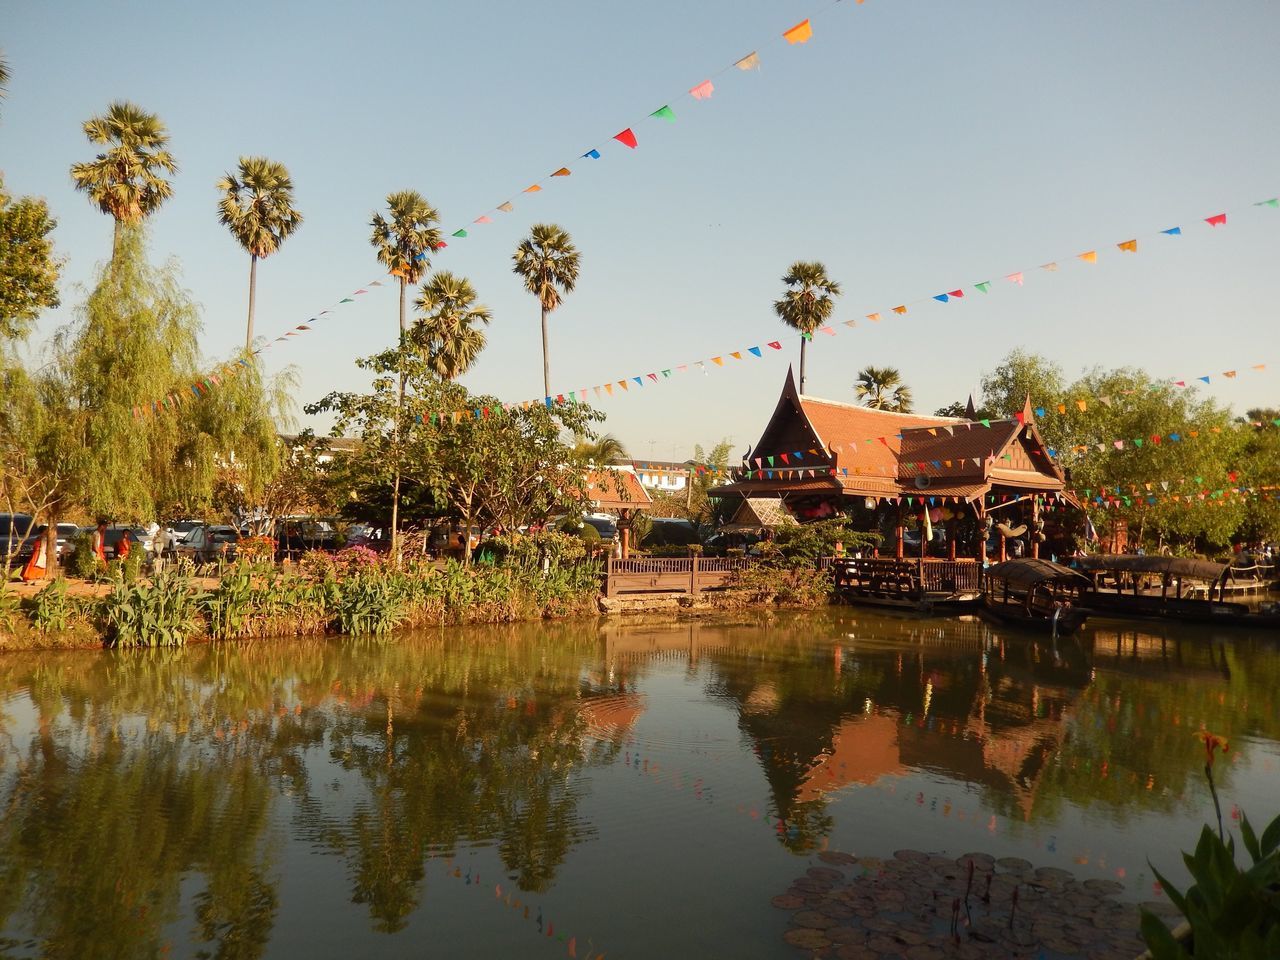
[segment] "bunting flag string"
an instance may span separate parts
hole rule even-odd
[[[672,379],[672,373],[707,372],[713,368],[727,367],[726,356],[738,363],[748,354],[757,359],[763,358],[765,348],[775,351],[783,350],[783,340],[772,341],[727,351],[716,356],[662,367],[662,380]],[[589,390],[596,399],[616,396],[615,386],[623,392],[630,392],[631,383],[642,389],[646,382],[657,383],[659,379],[655,372],[620,379],[554,395],[538,401],[550,406],[557,402],[574,402],[587,399]],[[253,351],[258,354],[278,343],[312,329],[312,325],[330,318],[337,309],[370,292],[367,288],[384,286],[380,280],[372,280],[292,329]],[[956,288],[944,293],[920,297],[895,306],[887,312],[897,316],[907,316],[910,309],[922,304],[936,302],[946,305],[966,299],[964,288]],[[1198,382],[1209,384],[1215,375],[1232,380],[1245,368],[1167,381],[1174,386],[1185,387]],[[1086,412],[1088,400],[1076,398],[1040,405],[1036,415],[1045,416],[1055,409],[1063,414],[1071,403],[1081,412]],[[1100,247],[1062,260],[1078,260],[1083,264],[1097,264]],[[1201,218],[1210,230],[1227,223],[1229,213],[1222,213]],[[1004,280],[1011,286],[1024,287],[1027,270],[1004,274]],[[1266,210],[1280,209],[1280,197],[1255,202],[1250,206]],[[995,281],[985,280],[972,284],[973,290],[985,295],[990,294]],[[1115,244],[1121,251],[1136,252],[1138,240],[1134,239]],[[815,331],[834,337],[840,332],[835,325],[827,324]],[[1159,235],[1183,236],[1182,226],[1160,230]],[[867,320],[878,323],[882,320],[883,312],[871,312],[864,315]],[[1255,373],[1269,369],[1267,363],[1256,363],[1247,368]],[[158,409],[156,401],[138,407],[144,414]],[[838,322],[843,328],[857,328],[856,318]],[[467,235],[466,228],[460,228],[454,235]],[[492,218],[485,216],[476,221],[492,222]],[[791,334],[786,339],[797,338],[806,334]],[[1056,261],[1043,266],[1058,266]]]

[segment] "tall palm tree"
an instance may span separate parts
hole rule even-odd
[[[819,262],[796,261],[781,280],[788,288],[781,299],[774,302],[774,311],[785,324],[801,333],[800,392],[804,393],[806,376],[806,347],[814,332],[832,316],[836,299],[841,293],[841,285],[828,277],[825,266]]]
[[[403,357],[407,335],[406,302],[408,284],[416,284],[429,267],[428,255],[443,242],[438,223],[438,213],[422,195],[412,189],[390,193],[386,198],[388,217],[376,211],[369,222],[372,229],[370,241],[375,248],[378,259],[399,282],[399,347]],[[397,403],[397,423],[396,427],[397,457],[394,470],[391,524],[391,553],[399,561],[398,517],[401,479],[399,445],[402,433],[406,375],[401,362]]]
[[[477,302],[477,294],[469,280],[446,271],[437,271],[421,288],[414,307],[426,316],[415,323],[409,337],[415,346],[424,352],[430,366],[443,379],[452,380],[466,372],[475,362],[486,343],[486,335],[475,324],[488,325],[492,318],[490,308]]]
[[[537,297],[541,307],[542,348],[544,375],[544,396],[550,397],[550,389],[547,316],[561,304],[564,295],[574,290],[579,274],[580,256],[569,234],[560,226],[552,224],[536,224],[531,229],[530,236],[521,241],[513,258],[513,271],[523,279],[526,291]]]
[[[911,389],[903,383],[900,372],[893,367],[879,368],[869,366],[859,372],[855,388],[858,398],[871,408],[902,413],[911,413],[913,405]]]
[[[259,259],[268,257],[276,252],[285,239],[301,225],[303,218],[293,206],[293,185],[287,169],[283,164],[263,157],[240,157],[237,173],[227,173],[215,186],[223,194],[219,202],[219,220],[251,256],[246,344],[246,353],[252,349],[256,288],[256,266]]]
[[[443,242],[442,233],[436,225],[439,220],[438,211],[419,193],[410,189],[390,193],[386,199],[389,217],[375,211],[370,222],[372,230],[370,242],[375,247],[378,260],[399,280],[400,289],[399,308],[399,322],[401,337],[407,333],[406,307],[407,287],[417,283],[429,268],[428,256]]]
[[[577,436],[573,452],[578,458],[587,463],[598,465],[606,465],[616,461],[629,459],[627,452],[621,441],[611,434],[605,434],[592,441],[581,435]]]
[[[7,94],[7,88],[10,77],[7,60],[0,54],[0,100],[3,100]]]
[[[166,148],[169,140],[167,129],[159,117],[127,101],[117,101],[110,104],[105,115],[90,118],[83,125],[84,133],[92,144],[112,145],[92,161],[73,164],[70,171],[76,189],[87,194],[89,200],[115,219],[112,256],[113,261],[119,249],[122,228],[140,223],[172,195],[172,183],[161,174],[178,172],[176,161]]]

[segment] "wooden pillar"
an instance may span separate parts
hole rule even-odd
[[[980,494],[975,506],[977,522],[977,545],[976,558],[979,563],[985,566],[987,558],[986,550],[987,534],[985,523],[986,519],[985,505]]]
[[[957,557],[957,548],[955,536],[953,535],[948,538],[948,559],[951,561],[955,561]]]
[[[699,558],[697,554],[693,553],[690,557],[691,564],[690,569],[690,582],[689,593],[696,596],[699,592],[698,587],[698,578]]]
[[[999,540],[999,547],[998,560],[1002,563],[1007,560],[1007,540],[1001,533]]]
[[[621,548],[620,552],[622,560],[629,558],[631,517],[629,510],[624,510],[620,512],[618,528]]]
[[[1032,495],[1031,547],[1030,554],[1032,558],[1038,558],[1040,553],[1040,548],[1039,535],[1040,505],[1038,496]]]
[[[895,557],[900,560],[904,558],[904,531],[903,512],[900,504],[897,510],[895,532]]]

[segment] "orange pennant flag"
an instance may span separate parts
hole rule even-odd
[[[539,185],[535,184],[525,189],[523,192],[528,193],[533,193],[540,192],[543,188]]]
[[[608,395],[611,396],[613,395],[613,384],[605,384],[604,388]]]
[[[866,315],[868,319],[874,322],[878,322],[882,319],[880,313],[874,313]]]
[[[1118,249],[1124,252],[1137,252],[1137,239],[1122,242],[1117,244]]]
[[[790,45],[806,43],[812,36],[812,28],[809,20],[805,19],[785,32],[783,36]]]
[[[734,359],[741,360],[742,356],[741,352],[735,351],[730,354]]]
[[[905,315],[907,312],[907,307],[903,305],[892,308],[892,312],[899,315]]]
[[[1085,412],[1087,409],[1087,404],[1085,400],[1077,400],[1076,404],[1078,408],[1081,412]]]
[[[1097,255],[1096,251],[1088,251],[1078,255],[1078,259],[1088,263],[1096,263],[1097,259]]]
[[[723,366],[723,358],[718,356],[716,357],[712,357],[711,360],[718,366]]]
[[[625,391],[629,390],[627,381],[621,380],[617,382],[620,387]]]
[[[556,177],[560,177],[567,176],[571,175],[571,171],[567,167],[563,167],[558,170],[554,172],[551,176]]]

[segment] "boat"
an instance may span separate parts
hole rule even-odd
[[[1085,622],[1089,612],[1082,602],[1083,596],[1090,586],[1089,579],[1076,571],[1051,561],[1034,558],[1020,558],[997,563],[986,569],[983,576],[981,612],[1003,622],[1051,631],[1056,635],[1073,633]]]
[[[1084,602],[1099,615],[1127,618],[1174,619],[1194,622],[1253,627],[1280,628],[1280,611],[1275,603],[1263,603],[1256,609],[1247,604],[1226,599],[1230,591],[1256,586],[1252,581],[1235,581],[1232,566],[1211,561],[1173,556],[1116,554],[1085,556],[1074,561],[1091,582]]]
[[[835,594],[842,602],[852,605],[879,607],[926,614],[960,612],[978,604],[981,566],[972,560],[841,557],[830,561]]]

